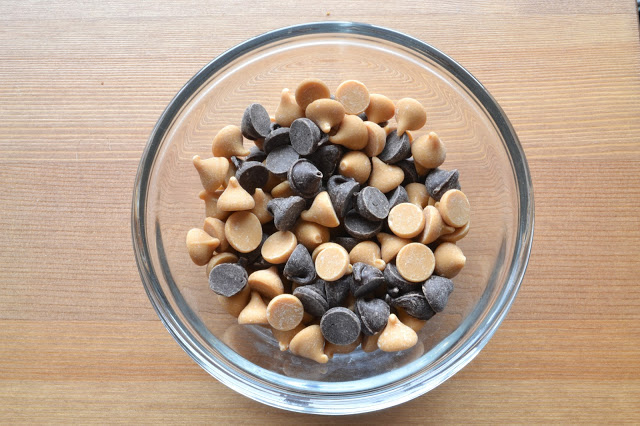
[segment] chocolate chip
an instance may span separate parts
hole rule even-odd
[[[305,159],[298,159],[291,167],[287,176],[290,187],[296,193],[305,198],[312,198],[317,195],[321,186],[323,175],[313,163]]]
[[[341,237],[337,237],[333,238],[333,241],[341,246],[346,249],[349,253],[361,240],[351,237],[345,237],[339,236]]]
[[[250,149],[250,153],[245,158],[246,161],[254,161],[261,162],[265,160],[266,158],[266,153],[258,148],[258,147],[254,145]]]
[[[286,263],[282,274],[288,279],[297,283],[305,285],[310,283],[316,279],[316,275],[314,263],[309,252],[302,244],[298,244],[290,256]]]
[[[432,275],[422,286],[422,290],[430,306],[435,312],[439,312],[443,311],[454,288],[453,283],[450,279],[436,275]]]
[[[244,112],[241,122],[241,130],[244,137],[248,139],[253,140],[264,138],[269,134],[271,123],[269,115],[265,108],[261,104],[254,103],[249,105]]]
[[[244,288],[247,283],[248,277],[246,269],[242,265],[231,263],[225,263],[215,266],[211,271],[209,277],[209,286],[215,293],[226,297],[230,297],[238,293]]]
[[[344,150],[338,145],[329,144],[327,145],[320,146],[317,151],[307,158],[323,173],[324,180],[328,180],[333,174],[336,169],[343,154]]]
[[[366,113],[362,112],[362,113],[356,115],[363,121],[367,121],[368,119]]]
[[[322,133],[319,127],[314,122],[307,118],[299,118],[294,120],[290,128],[290,138],[292,147],[301,155],[309,155],[316,151],[319,145],[319,143],[322,137]]]
[[[418,182],[420,178],[416,169],[415,164],[413,159],[408,159],[400,161],[395,165],[402,169],[404,173],[405,177],[401,185],[404,186],[409,185],[407,184]]]
[[[269,177],[269,173],[266,167],[261,162],[255,161],[244,161],[236,171],[236,178],[241,186],[249,193],[253,194],[256,188],[263,187],[267,182]]]
[[[328,310],[322,317],[320,323],[321,332],[326,340],[331,343],[338,345],[347,345],[356,341],[360,333],[361,329],[360,319],[349,309],[342,307],[335,307]]]
[[[388,263],[384,269],[383,274],[387,284],[387,292],[390,296],[394,298],[407,293],[411,291],[417,291],[418,285],[410,282],[404,279],[400,274],[396,266],[392,263]]]
[[[436,168],[429,172],[425,180],[425,185],[430,196],[438,202],[444,194],[449,190],[454,189],[461,189],[460,185],[458,181],[459,173],[457,169],[449,171],[438,168]]]
[[[387,196],[389,203],[389,210],[390,210],[397,205],[403,203],[409,202],[408,194],[403,186],[398,186],[395,190],[391,191]]]
[[[335,211],[339,218],[344,217],[346,213],[350,210],[353,204],[355,193],[360,189],[360,185],[352,178],[348,178],[341,175],[334,175],[327,181],[327,192],[328,192]]]
[[[418,319],[427,320],[434,316],[435,313],[428,303],[427,300],[422,292],[414,291],[393,299],[392,304],[393,306],[402,308],[410,315]]]
[[[369,294],[385,283],[384,277],[382,272],[376,268],[370,265],[360,262],[358,262],[353,265],[352,277],[353,275],[353,280],[351,284],[351,291],[355,298],[363,297]]]
[[[297,297],[302,302],[305,311],[314,316],[320,317],[329,309],[328,304],[325,298],[310,286],[300,286],[293,291],[293,295]]]
[[[267,156],[265,164],[268,170],[275,175],[279,177],[286,177],[288,172],[291,167],[299,158],[298,153],[290,146],[287,145],[278,147],[272,150]]]
[[[386,302],[380,299],[372,299],[368,300],[361,298],[356,300],[356,311],[362,322],[362,331],[367,335],[372,335],[383,330],[386,325],[390,314],[390,307]]]
[[[377,156],[380,160],[388,164],[394,164],[409,157],[411,154],[411,145],[406,131],[400,138],[397,134],[397,130],[393,130],[387,137],[385,146],[382,152]]]
[[[351,210],[344,218],[344,227],[348,234],[355,238],[362,240],[371,238],[381,231],[382,227],[382,221],[371,221],[360,216],[355,210]]]
[[[280,198],[274,198],[267,203],[267,210],[274,218],[274,223],[276,228],[281,231],[287,231],[293,228],[298,218],[305,207],[305,201],[302,197],[296,196],[290,196],[292,197]]]
[[[352,274],[346,275],[336,281],[325,283],[325,289],[326,299],[328,303],[331,308],[342,305],[349,293],[353,279]]]
[[[289,127],[281,127],[270,132],[265,139],[263,143],[263,148],[264,152],[268,155],[271,151],[280,146],[290,145],[290,131]]]
[[[356,209],[357,213],[366,219],[373,221],[379,221],[384,219],[388,216],[389,210],[389,202],[383,193],[379,189],[369,186],[362,189],[356,196]]]

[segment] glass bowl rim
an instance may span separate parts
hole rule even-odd
[[[141,158],[135,179],[132,203],[131,227],[133,244],[138,269],[146,292],[159,318],[184,351],[206,371],[222,383],[242,394],[262,403],[291,411],[321,414],[353,414],[373,411],[397,405],[421,395],[438,386],[470,362],[488,342],[508,312],[520,287],[529,259],[533,237],[534,217],[533,189],[528,165],[521,145],[513,127],[500,107],[482,84],[457,62],[430,45],[404,33],[370,24],[351,22],[325,21],[288,26],[262,34],[243,42],[220,54],[193,76],[174,97],[163,112],[151,133]],[[202,345],[185,329],[181,319],[177,317],[162,291],[161,286],[150,261],[145,222],[147,191],[155,158],[168,128],[187,100],[214,74],[235,60],[256,49],[276,42],[299,37],[320,34],[341,34],[358,35],[393,43],[426,57],[440,65],[470,92],[485,109],[504,139],[517,185],[519,206],[517,230],[514,243],[516,248],[503,291],[484,319],[485,325],[479,326],[456,351],[456,355],[435,371],[422,371],[400,380],[404,386],[381,386],[361,392],[350,392],[332,395],[303,393],[288,395],[280,387],[252,381],[249,377],[242,377],[224,368],[223,364],[210,362]]]

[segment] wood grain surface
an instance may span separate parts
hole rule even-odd
[[[0,422],[13,423],[310,423],[605,423],[640,422],[640,45],[635,1],[502,1],[352,2],[246,1],[100,2],[3,0],[0,9]],[[522,288],[507,318],[488,345],[472,363],[435,390],[401,406],[373,414],[333,419],[289,413],[258,404],[232,391],[209,376],[181,350],[157,318],[140,283],[130,240],[130,201],[137,164],[153,125],[171,98],[193,74],[216,55],[251,36],[286,25],[323,20],[351,20],[387,26],[422,39],[454,57],[487,87],[510,117],[527,154],[535,188],[536,226],[531,260]]]

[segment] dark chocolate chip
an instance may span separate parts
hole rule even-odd
[[[276,228],[281,231],[287,231],[293,228],[297,220],[301,213],[305,208],[305,201],[302,197],[296,196],[290,196],[292,197],[280,198],[274,198],[267,203],[267,210],[274,218],[274,223]]]
[[[252,146],[250,149],[250,154],[246,156],[245,160],[248,161],[254,161],[261,162],[265,160],[266,158],[266,153],[258,148],[257,146]]]
[[[384,277],[382,272],[376,268],[370,265],[360,262],[358,262],[353,265],[352,277],[353,275],[353,280],[351,284],[351,293],[357,298],[368,295],[385,283]]]
[[[356,115],[363,121],[368,121],[368,120],[367,116],[365,112],[363,112],[361,113]]]
[[[438,202],[444,194],[449,190],[454,189],[461,189],[460,185],[458,181],[459,173],[457,169],[449,171],[438,168],[435,168],[428,173],[425,181],[425,185],[430,196]]]
[[[318,147],[321,147],[326,145],[329,143],[329,139],[330,135],[328,134],[323,133],[321,138],[319,142],[318,143]]]
[[[384,219],[388,216],[389,210],[389,203],[385,195],[378,189],[371,186],[367,186],[358,193],[356,197],[356,212],[366,219],[373,221],[379,221]]]
[[[241,122],[241,130],[244,137],[248,139],[253,140],[264,138],[269,134],[271,123],[269,115],[265,108],[261,104],[254,103],[249,105],[244,112]]]
[[[390,307],[386,302],[380,299],[372,299],[368,300],[361,298],[356,300],[356,310],[362,322],[362,331],[367,335],[372,335],[383,330],[387,323],[390,313]]]
[[[301,155],[309,155],[316,151],[319,145],[319,143],[322,137],[322,133],[319,127],[314,122],[307,118],[298,118],[292,122],[290,129],[290,138],[292,147]]]
[[[338,345],[347,345],[355,342],[360,334],[361,326],[359,318],[349,309],[342,307],[335,307],[328,310],[322,317],[320,323],[321,332],[326,340],[331,343]]]
[[[448,301],[450,295],[454,288],[453,283],[450,279],[436,275],[432,275],[422,286],[422,290],[430,306],[436,313],[444,310]]]
[[[261,162],[255,161],[244,161],[236,171],[236,178],[241,186],[250,194],[254,194],[256,188],[262,188],[267,182],[269,177],[269,173],[266,167]]]
[[[280,146],[290,145],[290,129],[287,127],[281,127],[270,132],[265,139],[263,143],[263,151],[268,155],[271,151]]]
[[[371,221],[360,216],[355,210],[351,210],[344,218],[344,227],[348,234],[357,239],[363,240],[372,238],[382,230],[382,221]]]
[[[326,300],[331,308],[339,306],[344,302],[349,293],[353,279],[352,275],[350,274],[344,276],[338,280],[331,282],[325,282],[325,288]]]
[[[314,316],[321,317],[329,308],[328,304],[325,298],[310,286],[300,286],[293,291],[293,295],[297,297],[302,303],[305,311]]]
[[[411,145],[407,133],[405,133],[400,137],[398,137],[396,129],[387,135],[385,147],[382,152],[377,156],[380,160],[388,164],[394,164],[409,157],[411,154]]]
[[[298,154],[290,145],[286,145],[277,147],[268,153],[265,164],[268,170],[275,175],[279,177],[285,178],[290,168],[299,158]]]
[[[403,203],[409,202],[408,194],[403,186],[398,186],[397,188],[387,194],[388,199],[389,203],[389,208],[390,210],[397,205]]]
[[[392,305],[396,307],[402,308],[410,315],[421,320],[427,320],[434,316],[435,313],[427,301],[423,293],[419,291],[414,291],[398,297],[392,300]]]
[[[231,263],[224,263],[216,266],[211,270],[209,277],[209,286],[215,293],[226,297],[230,297],[241,291],[247,283],[248,277],[246,269],[242,265]]]
[[[354,194],[360,189],[360,185],[352,178],[348,178],[341,175],[335,175],[330,177],[327,183],[327,191],[329,195],[335,211],[339,218],[343,218],[352,207],[354,200]]]
[[[352,237],[336,237],[332,240],[344,248],[349,252],[361,241],[357,239]]]
[[[312,163],[305,159],[298,159],[291,167],[288,173],[287,178],[291,189],[296,193],[305,198],[312,198],[317,195],[321,187],[323,173]]]
[[[329,144],[327,145],[320,146],[317,151],[307,158],[323,173],[324,180],[328,180],[333,174],[343,154],[344,150],[338,145]]]
[[[303,285],[309,284],[316,279],[316,273],[314,263],[310,254],[306,248],[302,244],[298,244],[290,256],[286,263],[283,271],[283,275],[290,280]]]
[[[383,128],[387,126],[390,123],[387,121],[383,121],[385,122],[378,123],[379,126]]]
[[[388,263],[384,269],[383,274],[387,284],[387,293],[392,297],[397,297],[412,291],[416,291],[419,287],[418,284],[409,282],[402,277],[394,263]]]
[[[414,159],[410,159],[402,160],[395,164],[403,170],[405,178],[401,184],[403,187],[411,183],[419,182],[419,176],[415,167]]]

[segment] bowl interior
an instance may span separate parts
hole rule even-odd
[[[148,291],[166,325],[192,356],[212,374],[226,383],[239,381],[289,392],[333,395],[384,387],[426,374],[434,378],[461,356],[468,355],[504,312],[519,285],[518,264],[522,262],[522,199],[527,197],[514,172],[514,161],[501,128],[492,117],[501,111],[488,111],[475,94],[456,77],[456,70],[436,57],[428,57],[409,44],[400,45],[372,34],[310,32],[277,38],[241,49],[203,70],[176,98],[155,130],[156,143],[149,153],[142,183],[143,207],[139,214],[145,239],[141,242],[144,262],[143,275],[148,274]],[[471,231],[459,244],[467,258],[466,268],[454,279],[455,288],[446,310],[430,320],[419,334],[419,342],[414,348],[400,353],[364,353],[359,349],[350,355],[337,355],[324,366],[280,351],[269,331],[257,326],[241,326],[221,308],[214,293],[210,291],[204,267],[197,267],[190,260],[185,247],[185,234],[191,227],[203,227],[204,204],[198,197],[201,185],[191,160],[195,154],[210,158],[212,139],[221,128],[229,124],[239,125],[244,109],[252,102],[261,102],[272,115],[275,111],[283,88],[294,90],[298,82],[307,77],[321,78],[334,90],[342,80],[356,79],[365,83],[372,93],[383,94],[396,101],[404,97],[413,97],[425,105],[428,115],[427,125],[413,137],[432,131],[437,132],[447,147],[446,169],[458,168],[461,185],[472,206]]]

